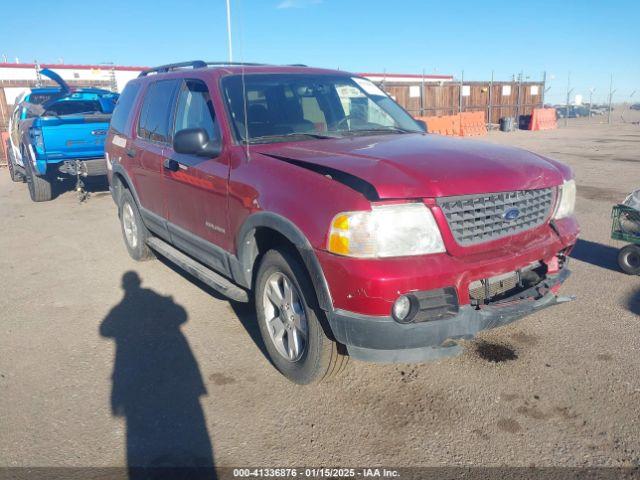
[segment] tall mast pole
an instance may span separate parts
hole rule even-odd
[[[229,63],[233,61],[232,41],[231,24],[231,19],[230,0],[226,0],[227,16],[227,22],[228,44],[228,57]]]

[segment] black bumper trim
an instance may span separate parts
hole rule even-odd
[[[458,314],[451,318],[415,324],[401,324],[388,317],[363,315],[338,309],[327,313],[335,339],[346,345],[348,352],[352,357],[366,361],[383,362],[415,362],[426,361],[458,354],[462,348],[456,344],[456,340],[473,338],[480,331],[505,325],[544,308],[554,305],[562,301],[549,289],[564,282],[571,272],[565,267],[560,273],[551,275],[534,287],[503,300],[477,309],[469,305],[461,306]]]

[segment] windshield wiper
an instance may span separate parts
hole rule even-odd
[[[340,136],[323,134],[312,133],[302,132],[291,132],[293,133],[279,134],[266,135],[255,137],[253,137],[248,140],[244,140],[244,144],[250,144],[259,143],[271,140],[276,141],[279,139],[285,139],[293,137],[304,137],[316,139],[331,139],[340,138]]]
[[[375,133],[396,133],[400,134],[413,133],[424,133],[419,131],[400,128],[398,127],[385,127],[381,128],[377,128],[357,129],[341,131],[343,133],[352,135],[362,133],[366,134]]]

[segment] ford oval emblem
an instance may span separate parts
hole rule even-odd
[[[506,209],[502,215],[503,220],[507,222],[510,222],[518,218],[520,214],[520,210],[517,208],[513,207],[513,208]]]

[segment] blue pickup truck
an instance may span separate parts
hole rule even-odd
[[[76,179],[78,189],[82,189],[84,177],[106,175],[106,162],[104,156],[104,142],[118,94],[106,90],[94,88],[73,89],[56,72],[46,69],[39,72],[55,81],[60,87],[35,88],[18,98],[9,121],[8,162],[11,179],[17,182],[26,180],[31,199],[36,202],[51,200],[57,178],[72,177]]]

